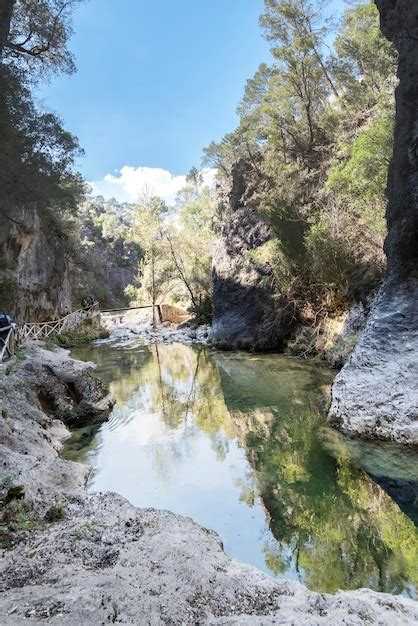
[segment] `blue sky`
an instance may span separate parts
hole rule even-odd
[[[77,9],[74,18],[74,35],[69,46],[76,56],[78,70],[75,75],[56,78],[39,89],[39,97],[43,106],[59,114],[68,129],[77,135],[87,155],[79,163],[83,175],[90,181],[102,181],[107,174],[108,180],[97,184],[96,188],[104,194],[129,199],[144,180],[155,186],[157,192],[162,184],[168,197],[181,182],[172,178],[183,175],[194,165],[199,167],[203,148],[213,139],[217,140],[236,126],[235,108],[243,92],[245,82],[256,70],[260,62],[269,60],[268,44],[263,38],[257,21],[265,5],[262,0],[88,0]],[[343,0],[333,0],[335,5],[343,6]]]

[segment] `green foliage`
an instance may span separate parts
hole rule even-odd
[[[193,167],[187,178],[187,185],[179,192],[174,207],[168,207],[161,199],[153,197],[141,199],[136,208],[131,233],[143,251],[144,257],[140,266],[140,289],[127,288],[127,293],[131,298],[147,304],[151,302],[173,304],[189,307],[199,322],[208,322],[212,316],[211,299],[211,279],[212,247],[214,236],[212,227],[214,211],[214,203],[211,190],[204,186],[201,174]]]
[[[71,328],[63,331],[54,337],[54,342],[63,347],[70,348],[88,343],[98,339],[107,338],[109,335],[108,331],[96,324],[92,325],[87,319],[84,323],[74,328]]]
[[[384,271],[383,250],[386,176],[392,150],[394,110],[393,88],[395,83],[396,55],[394,48],[380,33],[378,12],[374,2],[367,0],[347,9],[342,23],[335,29],[322,0],[265,0],[266,9],[260,21],[271,47],[273,62],[270,66],[263,63],[247,83],[244,96],[237,109],[240,119],[238,128],[224,137],[218,144],[212,143],[205,151],[204,162],[218,168],[219,179],[228,177],[233,163],[242,158],[248,163],[247,185],[256,191],[260,214],[272,227],[272,241],[256,253],[270,268],[271,280],[279,292],[285,293],[302,308],[311,296],[316,306],[325,310],[330,302],[325,303],[320,294],[334,292],[337,299],[362,297],[373,289]],[[328,45],[333,34],[335,38],[333,50]]]
[[[397,57],[396,52],[392,45],[380,34],[379,15],[374,2],[365,1],[356,6],[346,10],[343,22],[335,40],[336,59],[334,70],[338,83],[344,91],[344,104],[354,111],[361,111],[374,106],[382,97],[392,94],[395,78]]]
[[[341,187],[354,196],[360,194],[367,199],[379,196],[386,182],[387,171],[392,144],[393,126],[392,115],[390,119],[379,119],[373,122],[371,126],[362,131],[352,145],[351,155],[341,168],[336,168],[329,173],[329,184],[331,189]]]
[[[385,232],[385,223],[384,219],[385,203],[384,189],[385,189],[393,142],[394,120],[393,110],[388,110],[375,119],[359,133],[352,145],[348,146],[342,142],[340,146],[340,152],[347,154],[340,162],[330,168],[328,180],[328,187],[330,191],[338,194],[340,203],[345,203],[348,209],[353,215],[364,219],[368,228],[377,235],[383,236]]]
[[[27,354],[25,350],[21,348],[15,348],[15,356],[18,362],[22,362],[23,361],[27,358]]]
[[[65,518],[65,509],[63,503],[58,503],[52,505],[45,514],[44,519],[49,523],[55,523],[61,521]]]
[[[138,286],[136,279],[139,263],[143,255],[141,248],[135,241],[131,230],[135,208],[131,203],[118,203],[115,199],[107,200],[100,196],[89,196],[80,206],[73,224],[69,242],[73,259],[73,269],[71,275],[71,281],[73,300],[78,303],[84,298],[92,296],[105,308],[113,308],[130,304],[125,291],[127,284],[132,283],[134,288]]]
[[[72,33],[71,22],[71,12],[81,0],[17,0],[13,3],[8,0],[11,7],[11,18],[9,31],[6,35],[5,41],[0,41],[0,60],[3,52],[3,62],[22,68],[33,77],[57,72],[71,73],[75,71],[74,57],[67,47],[68,40]],[[1,44],[5,46],[1,50]]]
[[[24,532],[30,530],[36,522],[35,516],[25,500],[25,492],[23,486],[15,483],[17,475],[8,475],[0,477],[0,547],[3,549],[10,549],[16,538],[16,533]]]
[[[47,224],[50,229],[60,233],[68,227],[68,218],[75,213],[84,189],[80,177],[74,170],[75,159],[81,154],[76,138],[64,130],[59,119],[53,114],[40,113],[35,107],[29,90],[23,86],[19,73],[0,64],[0,215],[5,224],[23,225],[19,218],[15,219],[16,209],[31,215],[36,211]]]
[[[339,290],[347,288],[348,277],[350,272],[355,267],[355,260],[350,250],[346,240],[337,236],[332,231],[332,222],[326,214],[320,214],[313,219],[309,230],[306,235],[305,242],[307,252],[311,262],[309,268],[309,272],[313,282],[319,275],[325,284],[332,285]]]
[[[173,276],[170,260],[169,245],[166,235],[165,220],[169,213],[169,208],[163,200],[155,196],[143,196],[136,206],[132,228],[132,235],[143,251],[144,255],[139,268],[141,286],[136,293],[138,300],[142,302],[155,304],[164,295],[170,290]]]

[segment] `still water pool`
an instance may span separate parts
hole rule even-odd
[[[64,449],[65,458],[89,462],[94,469],[89,487],[91,491],[115,490],[136,506],[166,509],[194,518],[199,524],[218,531],[228,554],[255,565],[274,576],[297,580],[320,592],[365,587],[414,597],[418,579],[418,542],[416,520],[417,455],[392,446],[350,441],[325,426],[323,410],[332,376],[321,364],[282,356],[214,352],[202,347],[191,347],[179,344],[145,346],[135,342],[121,346],[101,344],[73,350],[74,357],[96,362],[98,376],[109,385],[116,404],[108,422],[103,425],[76,430]]]

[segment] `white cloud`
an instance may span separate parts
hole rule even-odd
[[[114,197],[120,201],[136,201],[142,193],[159,196],[169,203],[173,202],[177,193],[186,183],[186,175],[174,175],[170,172],[161,168],[141,167],[135,167],[125,165],[120,170],[116,170],[114,174],[107,174],[102,180],[90,182],[94,194],[102,195],[106,198]],[[203,180],[206,185],[212,186],[215,180],[216,170],[209,168],[202,169]]]

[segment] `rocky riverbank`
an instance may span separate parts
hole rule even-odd
[[[296,582],[278,581],[225,555],[219,536],[186,518],[164,511],[137,509],[115,493],[89,494],[84,490],[89,467],[61,459],[58,452],[68,431],[62,420],[80,419],[89,413],[89,420],[105,420],[112,403],[105,390],[86,371],[86,364],[72,360],[64,350],[49,351],[32,346],[25,358],[0,378],[1,396],[0,445],[3,500],[2,509],[2,543],[0,573],[0,622],[4,624],[98,624],[111,623],[134,624],[374,624],[415,624],[418,619],[418,605],[411,600],[365,590],[339,593],[333,596],[311,592]],[[50,410],[57,389],[63,397],[61,420],[56,420],[57,410]]]
[[[135,312],[131,312],[127,314],[119,316],[109,315],[102,315],[102,323],[104,327],[109,333],[109,342],[121,342],[133,340],[140,340],[147,344],[160,343],[182,343],[186,345],[198,344],[203,345],[208,345],[210,341],[209,335],[211,328],[207,325],[201,325],[196,327],[186,322],[186,323],[176,325],[168,323],[153,329],[150,316]]]

